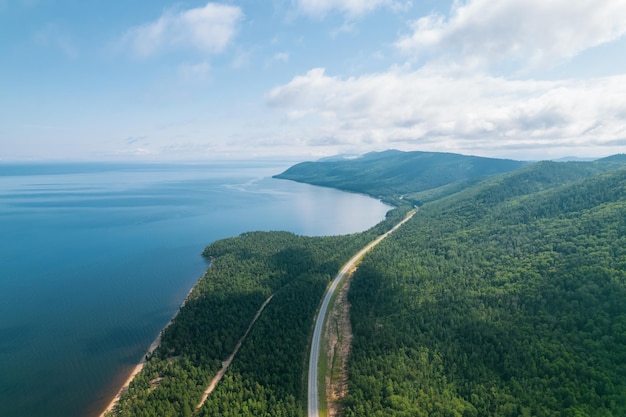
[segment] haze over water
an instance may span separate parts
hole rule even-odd
[[[114,395],[125,376],[138,361],[159,332],[174,314],[190,289],[208,266],[200,254],[205,246],[215,240],[254,230],[286,230],[305,235],[343,234],[365,230],[383,219],[388,207],[370,197],[269,178],[287,168],[287,164],[258,162],[200,165],[62,164],[0,164],[0,416],[34,417],[98,415]]]

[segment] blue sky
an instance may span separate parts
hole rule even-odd
[[[467,0],[463,1],[339,0],[144,1],[0,0],[0,160],[197,160],[264,158],[310,159],[340,153],[359,153],[388,149],[439,151],[523,159],[543,159],[569,156],[598,157],[626,151],[626,3],[622,0]]]

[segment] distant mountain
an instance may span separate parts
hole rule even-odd
[[[597,162],[621,163],[626,163],[626,154],[617,154],[597,160]]]
[[[328,159],[297,164],[274,177],[367,194],[391,202],[401,199],[418,205],[452,195],[481,183],[484,194],[489,194],[489,189],[498,189],[499,199],[512,195],[529,194],[625,167],[626,163],[626,154],[618,154],[593,161],[567,161],[559,162],[551,161],[529,162],[471,156],[449,153],[425,152],[404,152],[396,150],[368,153],[356,158]],[[508,195],[501,195],[501,190],[507,190]]]
[[[455,194],[468,188],[468,193],[463,194],[466,198],[476,201],[503,201],[514,196],[527,195],[553,188],[604,173],[626,167],[626,155],[622,160],[616,155],[614,156],[591,162],[565,162],[543,161],[534,163],[517,170],[485,179],[475,178],[460,181],[430,190],[405,194],[404,198],[414,204],[422,204]]]
[[[570,156],[552,160],[552,161],[557,162],[573,162],[571,161],[580,162],[603,161],[610,162],[608,161],[618,162],[622,162],[626,161],[626,154],[618,154],[602,158],[592,158],[576,157]]]
[[[350,154],[339,154],[321,158],[316,161],[321,162],[333,162],[349,160],[355,159],[359,157],[360,157],[360,155]]]
[[[518,169],[528,164],[527,162],[504,159],[498,159],[449,153],[427,152],[403,152],[394,149],[382,152],[373,152],[354,159],[330,160],[300,163],[274,177],[317,185],[364,193],[379,197],[399,196],[409,192],[425,191],[460,181],[502,173]]]
[[[596,160],[598,158],[590,158],[574,157],[571,156],[567,157],[563,157],[558,159],[554,159],[551,161],[556,162],[570,162],[574,161],[579,162],[587,162]]]

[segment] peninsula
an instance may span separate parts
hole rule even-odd
[[[626,319],[626,223],[626,158],[623,154],[591,162],[552,162],[522,163],[467,159],[448,154],[428,155],[443,164],[431,164],[428,170],[414,168],[409,180],[389,168],[404,158],[418,164],[425,154],[407,155],[396,151],[342,161],[321,161],[296,166],[279,176],[308,182],[316,171],[327,185],[375,195],[397,205],[384,222],[365,232],[344,236],[310,238],[283,232],[254,232],[212,243],[204,252],[214,262],[171,325],[163,333],[161,343],[108,416],[261,416],[265,415],[314,416],[316,410],[306,410],[309,362],[311,346],[317,344],[312,325],[325,291],[342,266],[356,254],[361,261],[353,276],[348,296],[353,333],[347,369],[347,393],[343,399],[342,416],[525,415],[620,415],[626,413],[625,357],[626,341],[620,334]],[[223,378],[203,402],[204,391],[238,343],[240,347]],[[361,249],[404,219],[414,205],[420,211],[374,248]],[[260,314],[259,308],[270,296],[272,300]],[[361,172],[357,182],[352,175],[355,169]],[[457,161],[473,161],[470,168]],[[257,320],[251,328],[250,319],[257,313]]]

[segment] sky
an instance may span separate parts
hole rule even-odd
[[[168,1],[158,0],[0,0],[0,161],[80,160],[169,161],[269,158],[308,160],[336,154],[358,154],[389,149],[450,152],[495,157],[534,160],[568,157],[599,157],[626,152],[626,4],[625,0],[467,0],[453,1],[415,0],[281,0]]]

